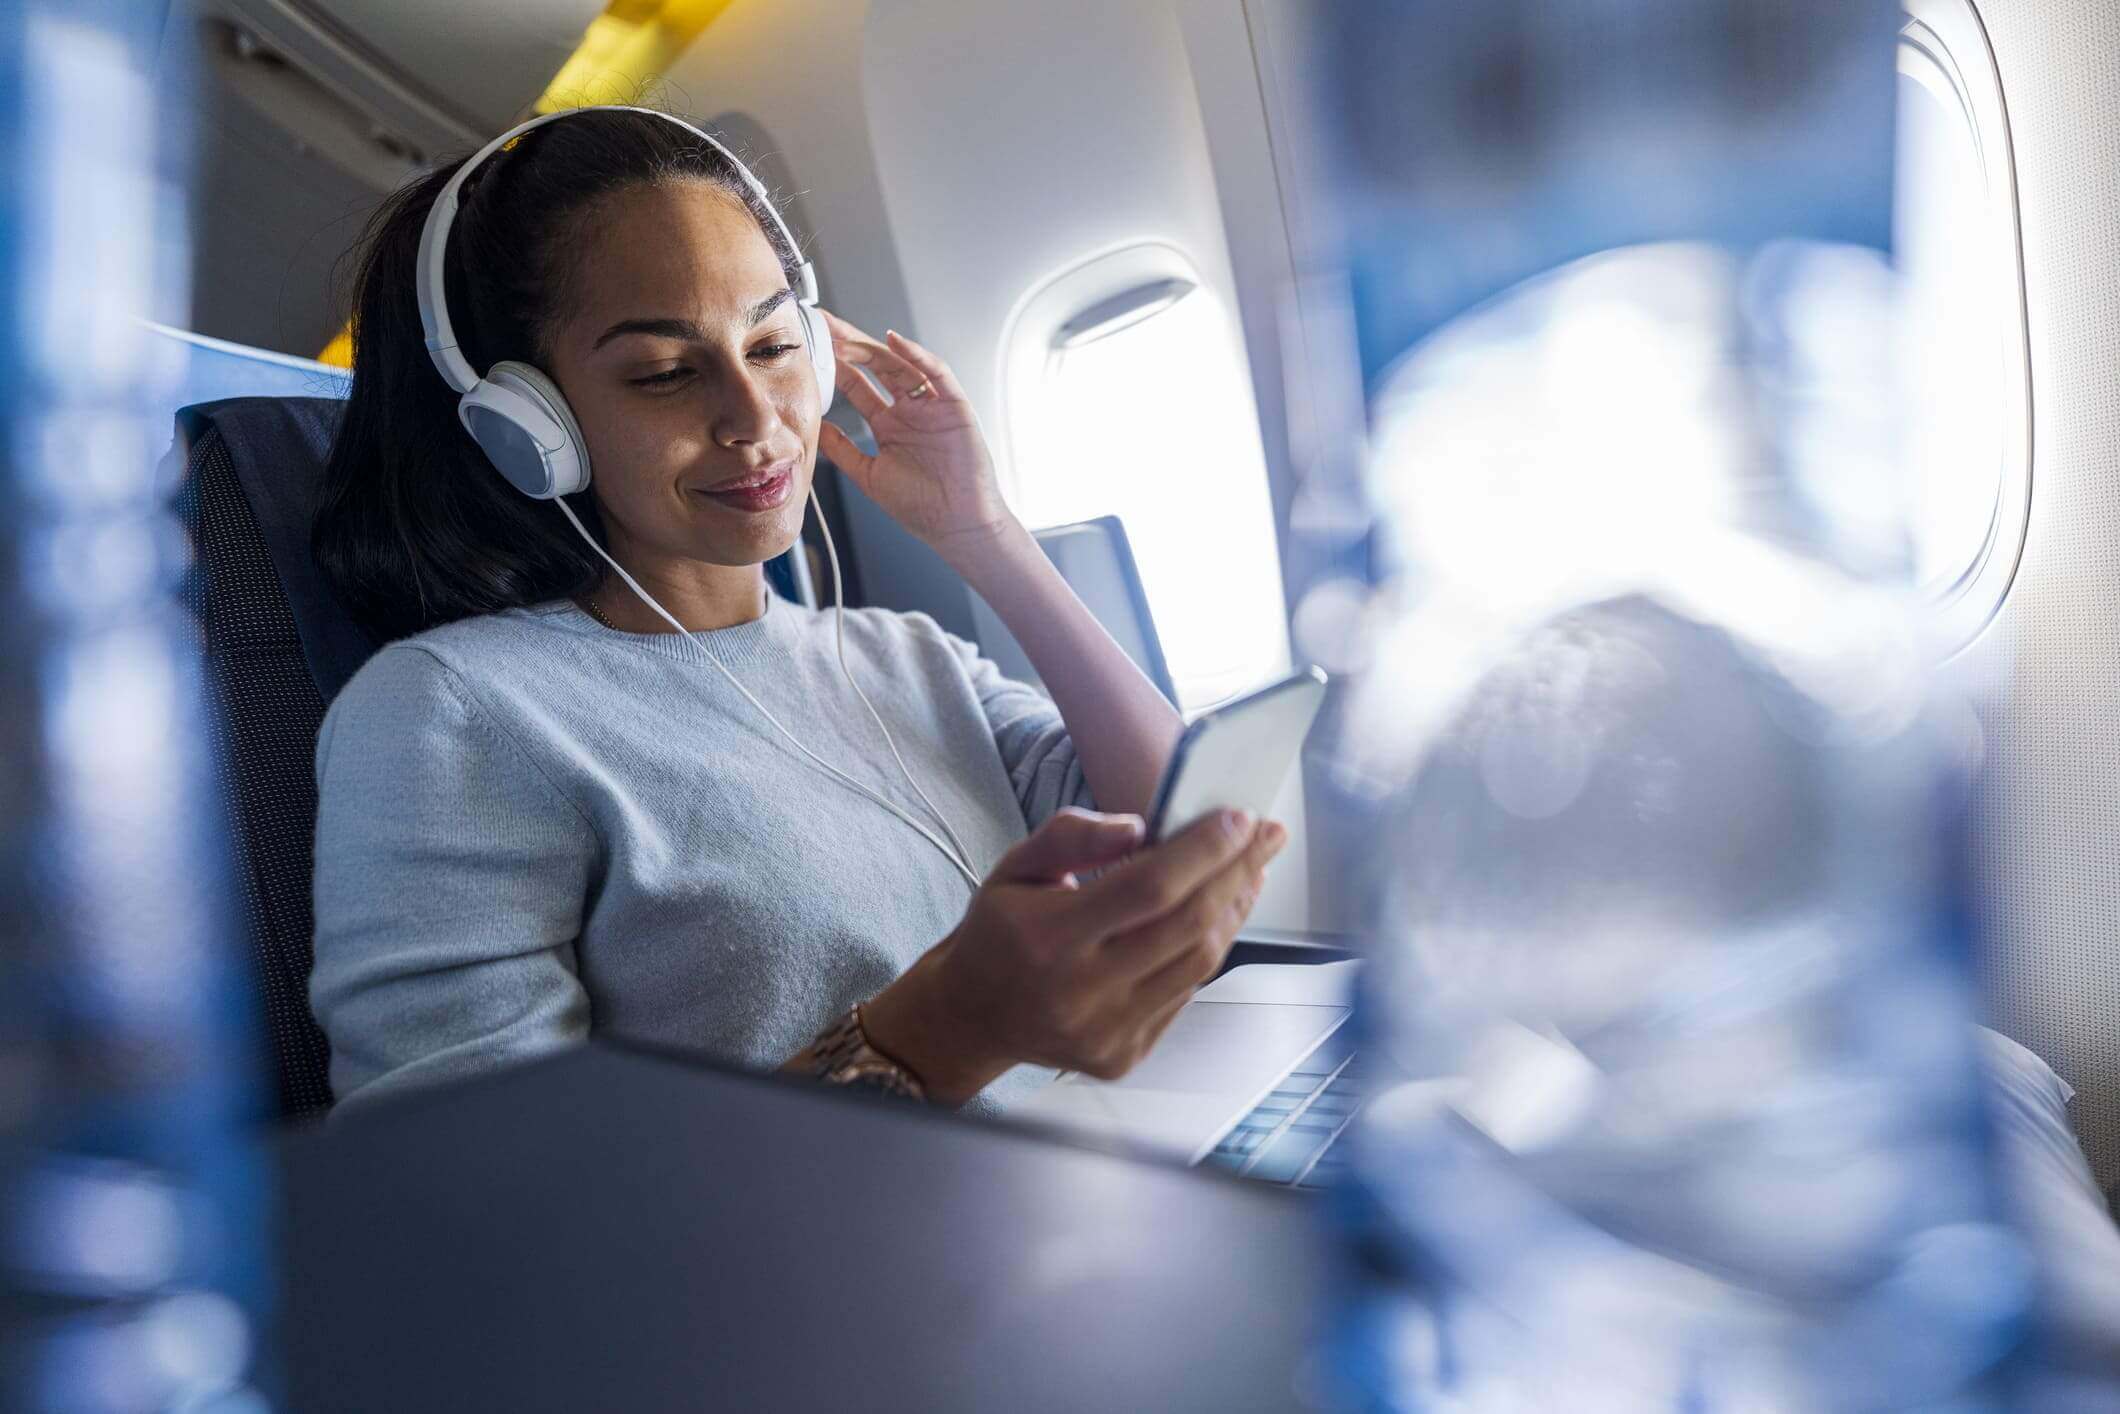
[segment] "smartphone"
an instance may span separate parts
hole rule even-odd
[[[1192,722],[1178,742],[1159,787],[1150,816],[1149,839],[1156,842],[1173,836],[1216,809],[1243,809],[1259,820],[1268,816],[1295,762],[1324,698],[1327,680],[1323,671],[1313,667],[1226,703]]]

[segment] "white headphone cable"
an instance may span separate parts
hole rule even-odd
[[[975,892],[982,882],[962,853],[953,832],[948,844],[907,812],[883,796],[826,761],[802,743],[726,667],[712,650],[664,609],[586,530],[562,496],[553,500],[589,547],[610,566],[637,596],[682,635],[694,642],[736,690],[760,712],[788,742],[815,764],[837,780],[865,796],[908,825],[941,851]],[[835,572],[835,593],[837,588],[836,553],[833,558]],[[926,797],[916,784],[914,788],[925,802]],[[902,757],[899,761],[901,770],[905,770]],[[942,821],[945,832],[949,829],[946,821]],[[897,752],[894,743],[892,749],[895,758]],[[943,819],[937,810],[938,821]],[[845,667],[843,655],[840,664]]]
[[[859,685],[846,661],[844,639],[843,589],[840,565],[828,523],[817,497],[813,479],[808,495],[825,543],[834,587],[835,643],[838,661],[844,676],[877,726],[907,782],[934,817],[957,850],[960,859],[968,860],[969,856],[944,814],[927,795],[907,767],[880,715]]]

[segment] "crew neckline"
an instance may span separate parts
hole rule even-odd
[[[575,631],[608,643],[637,645],[668,656],[690,661],[704,661],[707,650],[727,664],[757,656],[773,645],[784,644],[797,635],[797,606],[786,602],[768,588],[764,611],[758,618],[720,628],[686,632],[636,632],[609,627],[580,607],[571,597],[555,600],[552,613]]]

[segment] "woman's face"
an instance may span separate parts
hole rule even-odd
[[[735,198],[701,182],[679,182],[624,191],[600,204],[585,224],[590,234],[576,254],[568,305],[551,337],[551,369],[580,426],[590,456],[591,482],[615,554],[638,571],[672,558],[738,567],[757,564],[784,552],[798,537],[813,470],[821,408],[796,305],[777,257],[752,216]]]

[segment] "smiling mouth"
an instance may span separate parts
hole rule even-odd
[[[740,480],[721,484],[707,489],[705,493],[718,495],[729,492],[751,490],[768,484],[786,475],[791,468],[787,463],[772,467],[764,468]]]
[[[785,500],[792,487],[793,463],[788,463],[752,475],[740,481],[702,490],[697,493],[733,508],[748,511],[769,510]]]

